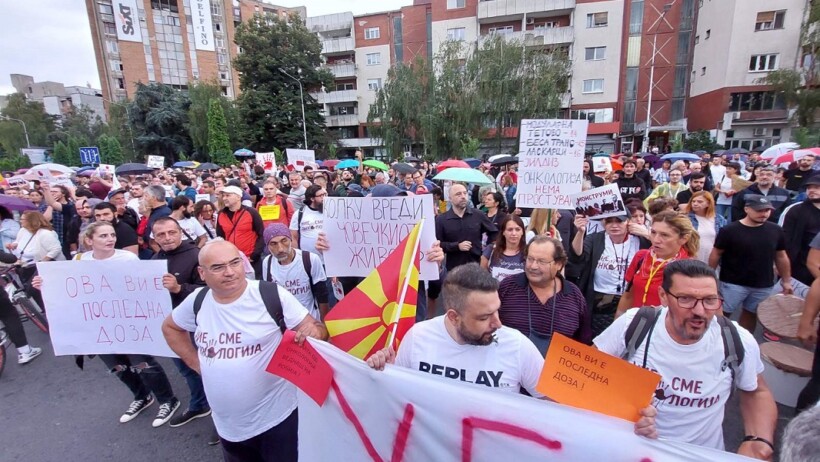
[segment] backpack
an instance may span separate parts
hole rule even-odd
[[[310,251],[301,250],[302,261],[303,265],[308,277],[311,290],[314,283],[312,275],[312,264],[310,258]],[[273,255],[270,255],[267,266],[268,278],[268,282],[273,283],[271,270],[272,266]],[[314,299],[315,302],[315,296]]]
[[[662,311],[654,307],[641,307],[627,328],[625,335],[626,352],[620,357],[626,360],[636,353],[638,345],[646,338],[646,343],[644,347],[643,362],[641,367],[646,368],[648,350],[652,332]],[[734,383],[739,368],[745,356],[745,351],[736,327],[728,318],[718,314],[717,320],[720,327],[724,350],[724,359],[721,364],[721,372],[725,371],[727,367],[731,369],[732,383]]]
[[[285,324],[281,301],[279,297],[277,284],[265,281],[259,281],[259,291],[267,310],[271,317],[277,324],[282,334],[284,334],[287,328]],[[193,311],[196,324],[196,319],[202,307],[203,301],[210,288],[206,286],[198,292],[194,300]]]

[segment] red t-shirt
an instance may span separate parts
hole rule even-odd
[[[659,260],[652,255],[649,249],[639,250],[633,258],[626,272],[625,281],[631,284],[630,292],[633,296],[631,308],[647,306],[661,306],[658,290],[662,285],[664,269],[667,264],[675,260],[691,258],[685,249],[681,248],[677,255],[673,259],[667,260]]]

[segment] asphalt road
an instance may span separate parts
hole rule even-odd
[[[25,322],[29,343],[44,348],[44,354],[26,366],[16,364],[16,350],[11,346],[8,351],[10,360],[0,381],[0,462],[98,461],[115,460],[119,462],[208,461],[222,461],[220,446],[207,446],[212,427],[210,419],[198,419],[180,428],[171,428],[167,425],[157,429],[152,428],[151,423],[158,409],[156,403],[128,424],[120,424],[118,419],[131,402],[132,396],[125,386],[107,372],[99,359],[87,360],[83,371],[77,368],[72,357],[55,357],[47,335]],[[735,451],[744,437],[736,393],[727,407],[724,428],[727,449]],[[164,358],[159,360],[166,370],[177,396],[182,402],[179,413],[188,403],[188,389],[172,362]],[[779,405],[778,444],[783,427],[794,414],[793,409]]]

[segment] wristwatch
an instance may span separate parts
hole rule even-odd
[[[743,442],[753,441],[757,441],[762,442],[766,444],[774,451],[774,446],[772,442],[764,438],[752,435],[747,435],[743,438]]]

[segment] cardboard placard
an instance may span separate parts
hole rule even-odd
[[[281,377],[295,385],[320,406],[324,404],[329,392],[333,378],[333,370],[329,364],[307,340],[301,345],[296,344],[294,340],[296,333],[288,329],[266,368],[267,372]]]
[[[592,189],[573,195],[572,199],[574,207],[577,213],[591,218],[599,219],[628,214],[622,199],[619,188],[616,184],[611,184]]]
[[[280,216],[281,205],[263,205],[258,208],[258,211],[263,221],[278,220]]]

